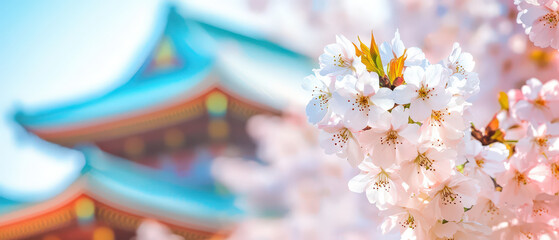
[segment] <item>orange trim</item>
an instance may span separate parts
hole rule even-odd
[[[0,226],[0,239],[16,239],[36,236],[65,227],[77,222],[78,217],[74,206],[77,201],[83,197],[88,198],[93,200],[95,208],[95,216],[94,221],[103,223],[113,228],[134,232],[143,220],[147,218],[156,220],[169,227],[174,233],[182,236],[186,239],[207,239],[213,236],[224,237],[230,233],[221,231],[217,232],[204,231],[188,227],[175,225],[159,219],[155,216],[143,216],[123,211],[101,202],[86,194],[78,194],[69,201],[65,201],[64,205],[56,205],[53,209],[19,219],[15,222]]]
[[[181,122],[190,121],[206,114],[205,97],[215,91],[223,93],[229,97],[231,111],[234,116],[244,120],[255,114],[265,112],[279,114],[277,111],[266,108],[257,104],[248,103],[245,99],[233,96],[217,87],[213,87],[204,93],[202,93],[196,98],[180,102],[170,106],[161,108],[151,112],[144,111],[137,114],[125,114],[120,117],[97,122],[89,124],[83,124],[70,127],[64,127],[48,129],[28,129],[33,133],[46,140],[64,145],[72,145],[76,143],[86,141],[91,142],[110,139],[121,136],[131,135],[140,132],[159,128]]]

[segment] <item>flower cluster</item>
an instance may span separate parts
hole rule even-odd
[[[381,227],[384,233],[398,228],[403,239],[485,239],[489,237],[508,239],[512,235],[536,236],[541,233],[551,237],[555,232],[551,226],[556,223],[552,206],[558,206],[554,203],[559,170],[553,161],[559,146],[555,141],[556,132],[550,121],[558,116],[553,106],[559,97],[559,89],[555,80],[542,86],[537,80],[530,80],[522,91],[509,94],[514,101],[503,100],[507,95],[502,93],[500,101],[508,105],[483,129],[476,129],[465,116],[475,113],[467,99],[479,91],[479,78],[473,70],[475,64],[472,55],[462,51],[456,42],[449,56],[438,64],[430,63],[419,48],[406,48],[396,31],[394,39],[377,46],[373,36],[369,46],[359,41],[358,45],[339,35],[335,44],[328,45],[319,59],[321,68],[314,70],[314,74],[306,78],[303,86],[313,93],[306,109],[309,121],[321,129],[320,143],[326,152],[346,158],[352,166],[359,168],[361,172],[349,181],[349,190],[360,193],[365,192],[368,200],[378,208],[384,221]],[[533,222],[532,213],[551,223],[549,229]],[[515,148],[515,139],[504,139],[507,132],[519,140]],[[532,178],[528,171],[541,171],[539,177]],[[508,127],[506,131],[499,127],[499,119]]]
[[[559,0],[515,0],[514,2],[517,6],[519,11],[517,19],[517,22],[524,27],[526,34],[529,34],[529,38],[534,44],[536,46],[544,48],[548,46],[559,50],[559,29],[558,25],[559,21]]]

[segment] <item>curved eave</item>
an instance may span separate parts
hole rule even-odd
[[[111,176],[94,171],[85,174],[62,193],[49,200],[34,204],[23,204],[1,213],[0,218],[0,228],[22,224],[29,220],[51,215],[69,204],[84,195],[89,197],[119,211],[128,213],[145,218],[150,218],[189,229],[211,232],[230,231],[237,219],[242,216],[242,212],[233,206],[233,199],[229,197],[224,197],[205,192],[197,191],[186,188],[177,188],[140,176],[134,177],[130,175],[116,176]]]
[[[187,20],[190,31],[198,31],[197,38],[189,40],[193,45],[210,42],[220,48],[213,47],[217,55],[214,59],[200,59],[207,62],[203,67],[194,71],[183,71],[163,75],[148,81],[133,81],[137,75],[128,83],[106,95],[80,104],[33,113],[27,113],[21,112],[16,115],[16,120],[26,128],[32,131],[42,131],[55,132],[62,129],[85,127],[93,123],[105,123],[118,120],[132,116],[140,116],[149,111],[173,104],[178,100],[183,101],[191,90],[204,91],[202,82],[206,80],[212,71],[219,75],[219,83],[223,89],[243,98],[275,110],[283,110],[287,105],[295,103],[301,104],[305,94],[300,87],[300,82],[304,76],[308,74],[313,64],[308,58],[266,41],[255,39],[234,33],[192,20]],[[207,41],[209,35],[214,40]]]

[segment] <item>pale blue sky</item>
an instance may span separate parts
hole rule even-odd
[[[13,113],[17,110],[25,110],[44,109],[50,106],[91,98],[104,93],[121,84],[134,72],[129,69],[152,33],[161,2],[157,0],[130,0],[114,1],[110,0],[80,1],[17,1],[0,1],[0,196],[16,200],[27,201],[36,198],[46,198],[61,191],[77,177],[84,162],[80,153],[52,145],[23,132],[13,121]]]

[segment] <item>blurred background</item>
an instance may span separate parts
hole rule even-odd
[[[390,41],[398,28],[406,47],[421,47],[431,62],[439,62],[450,54],[453,42],[460,42],[463,50],[473,54],[481,82],[481,92],[473,98],[474,122],[483,126],[498,108],[496,93],[521,86],[531,76],[547,82],[559,75],[559,59],[556,50],[535,48],[516,21],[517,11],[512,0],[217,0],[166,1],[162,0],[34,1],[0,1],[0,239],[233,239],[398,239],[397,234],[380,235],[375,209],[361,195],[348,192],[346,182],[354,174],[344,160],[325,155],[316,143],[316,132],[306,122],[304,107],[311,95],[300,88],[304,77],[311,73],[324,46],[335,41],[335,34],[342,34],[355,42],[358,35],[367,43],[373,29],[377,42]]]

